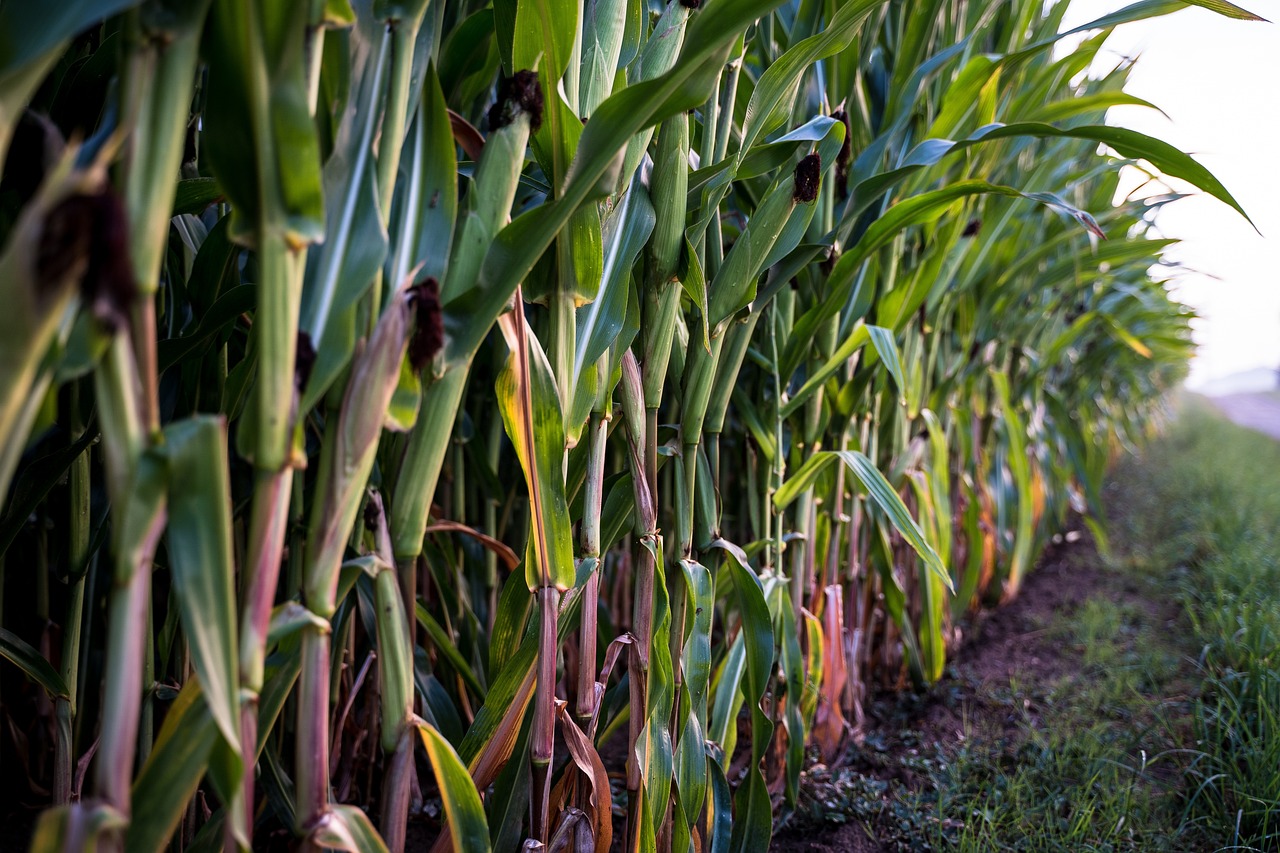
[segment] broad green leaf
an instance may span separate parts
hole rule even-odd
[[[0,628],[0,655],[19,667],[27,677],[43,687],[51,698],[62,698],[70,695],[66,684],[61,676],[36,649],[8,630]]]
[[[654,79],[624,88],[606,99],[587,122],[558,199],[520,216],[499,234],[486,255],[481,271],[477,298],[455,306],[446,306],[446,327],[450,335],[446,355],[451,361],[469,359],[485,337],[491,324],[577,207],[599,190],[599,185],[618,164],[617,160],[631,136],[676,113],[692,109],[702,104],[738,31],[778,5],[780,0],[752,0],[745,2],[711,4],[693,18],[680,55],[672,69]],[[461,323],[459,313],[468,319]]]
[[[1182,179],[1229,205],[1253,224],[1238,202],[1210,172],[1188,155],[1165,142],[1129,129],[1104,125],[1061,128],[1041,122],[1020,122],[1009,124],[992,124],[980,128],[963,140],[927,139],[912,149],[900,166],[888,171],[870,176],[851,188],[851,196],[839,229],[843,234],[853,225],[853,216],[862,211],[882,193],[912,173],[937,163],[947,156],[984,143],[1023,137],[1044,139],[1069,138],[1096,142],[1107,145],[1124,157],[1146,160],[1166,175]]]
[[[166,848],[208,768],[209,758],[219,738],[219,727],[202,693],[199,680],[193,678],[184,686],[167,712],[157,740],[133,787],[132,797],[133,811],[125,839],[125,848],[130,851],[161,850]]]
[[[4,163],[14,129],[23,110],[70,40],[93,25],[138,4],[139,0],[66,0],[48,7],[39,4],[20,2],[8,2],[0,6],[0,164]]]
[[[210,70],[204,119],[204,153],[233,207],[232,232],[239,241],[248,240],[251,230],[264,223],[284,231],[289,242],[303,245],[323,237],[323,195],[318,142],[310,112],[304,39],[308,22],[307,4],[252,4],[238,0],[218,0],[213,5],[206,31],[206,55]]]
[[[216,417],[198,417],[170,425],[165,431],[165,455],[170,486],[167,544],[177,597],[182,611],[184,632],[191,649],[194,667],[201,678],[203,695],[225,740],[239,748],[239,688],[237,664],[237,636],[232,537],[232,518],[225,421]]]
[[[1127,346],[1144,358],[1150,359],[1153,351],[1136,336],[1122,325],[1118,319],[1109,314],[1103,314],[1103,318],[1107,323],[1113,334]]]
[[[33,459],[22,469],[14,484],[8,500],[7,511],[0,522],[0,558],[7,552],[14,539],[25,526],[33,513],[55,485],[62,481],[73,464],[99,437],[92,429],[87,431],[75,442]]]
[[[140,0],[66,0],[48,8],[19,3],[6,3],[0,10],[0,73],[0,81],[31,63],[38,61],[42,54],[58,53],[63,43],[94,25],[139,4]]]
[[[1078,219],[1086,214],[1048,194],[1030,195],[1015,189],[978,180],[956,182],[943,188],[911,197],[891,207],[870,226],[858,241],[843,254],[835,265],[828,280],[827,295],[823,302],[808,311],[797,322],[779,368],[782,376],[792,376],[803,358],[807,346],[822,324],[834,316],[844,307],[858,279],[860,267],[874,252],[888,244],[905,228],[934,222],[958,200],[971,196],[992,195],[1025,198],[1053,208],[1060,209]]]
[[[305,412],[315,405],[350,360],[355,344],[355,305],[366,294],[387,254],[388,240],[377,191],[374,139],[380,125],[378,105],[382,97],[391,39],[389,30],[383,33],[378,44],[370,44],[362,37],[360,28],[354,29],[350,38],[353,71],[353,89],[340,124],[334,152],[324,166],[323,183],[326,206],[324,243],[308,254],[307,274],[304,283],[301,328],[309,334],[318,355],[300,408]]]
[[[497,396],[507,434],[515,447],[524,472],[529,495],[531,519],[529,542],[529,556],[526,560],[526,582],[531,590],[544,586],[554,586],[562,592],[574,585],[574,565],[569,513],[563,476],[565,437],[558,393],[549,363],[539,343],[520,318],[508,324],[511,353],[497,383]]]
[[[173,206],[172,215],[177,216],[181,214],[200,214],[211,205],[222,199],[223,195],[216,179],[211,177],[201,177],[181,180],[177,183]]]
[[[397,750],[404,727],[412,717],[414,700],[413,685],[413,636],[406,617],[406,610],[396,572],[388,566],[375,579],[375,621],[378,649],[382,719],[382,745],[384,752],[390,755]],[[384,519],[380,518],[378,523],[383,526],[378,538],[387,537]]]
[[[594,110],[612,91],[627,27],[628,0],[590,0],[584,4],[583,41],[580,78],[579,113],[589,117]]]
[[[512,51],[513,70],[536,69],[544,86],[544,97],[549,104],[559,80],[568,66],[578,24],[579,5],[571,0],[515,0],[516,13]],[[504,3],[510,0],[499,0]]]
[[[1016,524],[1013,549],[1009,559],[1007,588],[1006,594],[1010,596],[1016,594],[1026,572],[1031,568],[1034,528],[1030,463],[1027,454],[1026,439],[1027,435],[1021,416],[1013,404],[1008,379],[1003,372],[992,371],[990,375],[996,390],[1000,406],[1000,414],[1008,447],[1007,459],[1017,491]]]
[[[692,629],[685,644],[681,660],[685,681],[687,707],[682,709],[687,716],[675,753],[675,784],[684,813],[695,819],[701,813],[707,787],[707,760],[704,732],[707,720],[707,695],[711,671],[711,630],[714,611],[714,587],[711,575],[707,568],[692,560],[681,560],[680,564],[686,586],[686,609],[692,612]]]
[[[846,336],[840,346],[822,366],[812,373],[799,390],[787,399],[779,409],[779,416],[783,418],[789,417],[801,408],[818,390],[824,386],[828,379],[844,366],[853,355],[870,341],[870,328],[865,324],[859,323],[850,335]]]
[[[310,626],[326,631],[330,628],[328,621],[321,618],[296,601],[288,601],[273,609],[268,632],[268,644],[273,645],[283,639],[297,633],[300,629]]]
[[[623,328],[627,306],[628,286],[631,268],[654,228],[655,214],[646,189],[639,181],[633,180],[623,200],[621,211],[613,216],[614,225],[610,237],[600,291],[595,301],[579,310],[577,342],[574,367],[579,378],[587,367],[594,364],[604,355]]]
[[[1201,7],[1227,17],[1243,20],[1266,22],[1266,19],[1225,0],[1184,0],[1189,5]]]
[[[823,451],[812,455],[802,466],[787,479],[774,495],[774,504],[781,511],[810,486],[828,465],[834,462],[842,462],[862,484],[871,499],[925,563],[928,568],[942,579],[945,586],[951,591],[952,583],[947,568],[929,543],[897,493],[870,459],[860,451]]]
[[[742,627],[745,645],[744,693],[750,702],[754,721],[752,729],[753,755],[762,754],[772,736],[772,726],[759,708],[759,703],[764,694],[773,662],[774,644],[774,632],[760,579],[749,566],[745,555],[739,547],[724,540],[715,540],[710,547],[724,551],[733,581],[734,599],[742,619]],[[756,727],[763,720],[765,725]]]
[[[199,320],[195,328],[178,337],[165,339],[158,343],[158,361],[162,372],[184,360],[219,335],[225,333],[229,327],[255,304],[258,293],[258,285],[238,285],[221,294],[218,299]]]
[[[1139,106],[1159,111],[1158,107],[1147,100],[1122,92],[1103,92],[1048,104],[1040,105],[1028,118],[1041,122],[1051,122],[1060,121],[1084,114],[1107,109],[1116,106]]]
[[[742,137],[737,157],[739,167],[758,139],[768,133],[789,118],[790,106],[803,74],[813,63],[843,50],[848,46],[863,21],[883,0],[851,0],[838,8],[822,32],[806,39],[790,49],[769,66],[761,76],[754,90],[745,114]]]
[[[800,774],[803,768],[805,747],[808,737],[802,711],[802,698],[804,694],[805,668],[800,646],[799,627],[796,623],[795,610],[786,588],[780,584],[774,586],[772,600],[775,615],[775,632],[779,645],[778,661],[780,678],[786,685],[786,704],[781,719],[787,735],[784,776],[786,801],[791,805],[796,802]]]
[[[447,822],[446,827],[451,839],[455,853],[487,853],[490,849],[489,832],[482,803],[466,767],[454,750],[438,731],[420,720],[417,726],[441,792]]]
[[[447,104],[434,66],[429,66],[422,91],[422,100],[411,141],[414,153],[409,159],[408,194],[403,200],[405,207],[417,207],[416,223],[417,233],[411,260],[397,265],[392,284],[398,284],[400,276],[422,264],[421,275],[434,277],[443,282],[449,264],[458,204],[458,186],[455,144],[451,131]]]

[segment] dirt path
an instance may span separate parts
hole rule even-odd
[[[1210,397],[1210,401],[1229,418],[1238,424],[1258,431],[1280,440],[1280,392],[1238,394]]]
[[[844,769],[810,768],[802,788],[808,787],[809,809],[802,808],[776,835],[770,848],[785,853],[860,853],[903,849],[895,803],[926,785],[929,757],[956,749],[968,739],[999,740],[1018,737],[1019,726],[1035,725],[1041,710],[1025,696],[1046,696],[1055,684],[1080,668],[1081,652],[1052,634],[1053,619],[1074,613],[1087,599],[1102,593],[1120,600],[1136,596],[1115,574],[1101,570],[1101,560],[1089,536],[1078,531],[1048,549],[1035,571],[1029,574],[1019,597],[1009,605],[986,613],[969,626],[944,679],[925,696],[884,696],[871,703],[865,741],[847,752]],[[855,802],[847,823],[833,825],[835,813],[817,804],[823,801]],[[1009,696],[1022,696],[1013,708]]]

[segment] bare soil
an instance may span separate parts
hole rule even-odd
[[[1070,614],[1091,597],[1103,592],[1135,603],[1143,601],[1135,589],[1127,588],[1123,578],[1106,571],[1088,532],[1076,530],[1047,550],[1035,570],[1029,573],[1017,598],[1008,605],[981,613],[964,628],[964,636],[944,679],[924,696],[879,696],[872,701],[863,743],[848,750],[842,764],[856,771],[869,796],[879,795],[880,803],[862,804],[862,813],[874,812],[870,820],[854,818],[842,824],[837,813],[825,814],[826,822],[815,821],[812,808],[785,823],[774,839],[770,849],[784,853],[863,853],[900,849],[899,822],[910,817],[895,810],[896,801],[926,784],[929,756],[954,750],[968,738],[992,742],[1014,740],[1029,722],[1034,727],[1039,713],[1034,697],[1047,695],[1059,681],[1079,671],[1082,653],[1049,631],[1054,619]],[[831,770],[817,765],[806,772],[802,789],[822,788]]]

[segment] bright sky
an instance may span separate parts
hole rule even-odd
[[[1161,107],[1169,118],[1145,108],[1113,108],[1107,121],[1156,136],[1192,154],[1215,174],[1251,216],[1261,236],[1232,209],[1205,194],[1166,206],[1156,222],[1161,233],[1184,241],[1167,256],[1193,270],[1178,273],[1174,294],[1201,316],[1194,329],[1199,348],[1188,383],[1192,386],[1261,366],[1280,368],[1280,173],[1280,24],[1231,20],[1195,7],[1156,19],[1123,25],[1108,40],[1099,59],[1113,68],[1121,56],[1140,57],[1126,90]],[[1071,28],[1128,5],[1127,0],[1073,0],[1064,27]],[[1280,0],[1234,0],[1269,21],[1280,21]]]

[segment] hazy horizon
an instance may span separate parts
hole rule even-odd
[[[1098,65],[1109,69],[1126,57],[1139,57],[1126,90],[1159,106],[1169,118],[1144,107],[1113,108],[1107,122],[1154,135],[1190,153],[1213,172],[1248,212],[1259,232],[1226,205],[1201,193],[1166,206],[1156,221],[1160,233],[1184,241],[1170,250],[1167,258],[1184,268],[1174,271],[1172,293],[1200,315],[1193,328],[1199,349],[1187,384],[1194,388],[1256,367],[1280,368],[1280,277],[1274,260],[1280,249],[1280,172],[1270,160],[1280,142],[1280,100],[1273,88],[1280,80],[1280,25],[1228,19],[1202,9],[1191,8],[1156,19],[1120,26],[1099,53]],[[1125,0],[1074,0],[1063,27],[1072,28],[1130,4]],[[1279,0],[1241,0],[1240,5],[1274,22],[1280,17]],[[1146,176],[1129,169],[1123,186],[1126,192],[1137,190]],[[1176,179],[1167,184],[1183,192],[1190,188]],[[1147,187],[1139,195],[1157,194],[1160,187]]]

